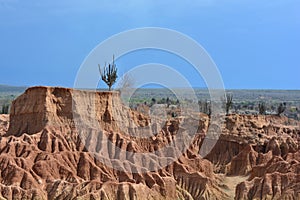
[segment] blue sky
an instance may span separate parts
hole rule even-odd
[[[300,0],[275,0],[271,1],[251,0],[242,1],[238,0],[219,1],[213,0],[167,0],[161,1],[129,0],[93,0],[89,1],[69,0],[56,1],[52,0],[0,0],[0,63],[1,71],[0,84],[17,85],[46,85],[72,87],[78,70],[82,62],[92,49],[102,41],[111,36],[120,32],[135,28],[148,27],[162,27],[176,30],[190,36],[205,48],[219,68],[226,88],[246,89],[300,89],[300,11]],[[184,63],[167,55],[161,54],[157,51],[147,51],[130,55],[117,61],[120,71],[126,71],[138,64],[157,62],[167,64],[177,69]],[[204,87],[202,79],[195,76],[192,69],[185,73],[194,87]]]

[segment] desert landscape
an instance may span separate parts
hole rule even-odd
[[[0,0],[0,200],[300,200],[300,58],[300,0],[251,1],[181,0],[86,0]]]
[[[170,143],[178,137],[181,129],[180,116],[168,118],[160,130],[152,124],[150,117],[124,106],[117,91],[105,91],[99,92],[85,91],[56,87],[33,87],[28,89],[14,100],[10,108],[10,114],[0,114],[0,132],[1,136],[0,149],[0,182],[1,199],[300,199],[300,153],[299,149],[300,123],[283,115],[263,115],[227,114],[220,128],[221,134],[214,147],[205,157],[201,157],[199,152],[209,126],[215,126],[209,123],[210,119],[207,114],[199,113],[200,119],[197,125],[197,133],[188,149],[177,159],[170,164],[155,171],[144,171],[137,169],[145,162],[152,162],[153,165],[160,166],[160,158],[168,155],[160,155],[139,161],[130,153],[145,152],[152,152]],[[128,131],[140,127],[148,127],[156,134],[149,138],[143,138],[128,136]],[[101,132],[97,132],[94,127],[89,125],[89,113],[83,105],[95,104],[96,110],[95,119],[102,128]],[[85,113],[87,116],[80,116],[84,124],[80,126],[75,125],[74,113]],[[123,163],[117,148],[127,151]],[[78,131],[83,131],[86,137],[79,137]],[[110,165],[102,161],[108,157]],[[106,136],[111,143],[103,142]]]

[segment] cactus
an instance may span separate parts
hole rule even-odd
[[[280,103],[278,107],[277,108],[277,115],[279,116],[285,111],[286,107],[286,103]]]
[[[233,104],[233,95],[230,93],[226,93],[223,99],[222,98],[223,104],[224,106],[226,111],[226,115],[230,114],[229,113],[229,111]]]
[[[2,109],[0,114],[8,114],[9,112],[9,106],[10,108],[9,104],[4,104],[3,106],[2,104]]]
[[[211,102],[206,100],[202,101],[198,100],[200,101],[198,101],[199,107],[200,112],[207,114],[209,116],[211,116],[211,111],[212,113],[211,106],[212,108]]]
[[[259,114],[264,115],[266,114],[266,106],[265,102],[262,102],[258,104]]]
[[[112,85],[115,83],[118,76],[117,75],[117,70],[116,65],[114,61],[114,55],[113,58],[113,63],[106,66],[106,63],[105,66],[103,68],[98,64],[100,75],[102,80],[108,85],[109,89],[109,91],[111,91]]]

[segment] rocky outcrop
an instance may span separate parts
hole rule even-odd
[[[222,132],[216,144],[210,153],[205,157],[215,165],[215,171],[225,173],[232,168],[230,162],[240,162],[236,165],[242,166],[245,162],[249,164],[248,168],[250,168],[243,173],[239,173],[238,175],[244,175],[251,171],[252,167],[264,161],[260,160],[270,151],[275,155],[284,157],[289,153],[297,152],[299,149],[298,143],[300,138],[300,122],[292,120],[285,117],[271,116],[263,116],[259,115],[255,116],[245,115],[234,115],[234,114],[226,117],[225,123],[221,126]],[[290,125],[284,125],[288,123],[289,121]],[[234,170],[236,174],[238,172]]]
[[[300,189],[300,173],[299,175],[300,168],[299,161],[295,161],[289,162],[279,157],[273,157],[270,161],[263,165],[254,168],[252,173],[250,179],[241,183],[237,186],[235,199],[299,199]]]
[[[9,115],[5,114],[0,114],[0,136],[4,135],[4,133],[5,135],[7,131],[9,126]]]
[[[210,137],[211,142],[216,144],[211,151],[203,159],[200,155],[203,140],[208,132],[209,122],[208,115],[200,114],[199,120],[190,122],[197,132],[190,146],[178,156],[178,139],[185,140],[186,127],[182,127],[181,123],[186,119],[181,116],[169,119],[164,122],[158,120],[152,121],[147,114],[131,110],[122,104],[118,92],[106,92],[84,91],[63,88],[41,87],[30,88],[13,102],[10,115],[0,115],[0,197],[7,199],[166,199],[233,199],[235,194],[235,199],[298,199],[300,190],[299,183],[300,162],[299,145],[299,122],[276,116],[266,116],[228,115],[224,123],[209,125],[213,130],[222,133],[218,139]],[[138,153],[149,153],[150,156],[138,157]],[[158,151],[170,144],[165,152]],[[235,180],[235,184],[230,184],[227,180]],[[154,170],[145,170],[146,165]]]
[[[133,130],[140,126],[144,126],[149,124],[149,119],[144,116],[125,107],[121,104],[118,92],[102,92],[75,90],[63,88],[39,87],[30,88],[15,101],[13,102],[10,115],[10,125],[7,135],[19,136],[24,133],[30,134],[34,134],[44,130],[45,127],[49,127],[62,130],[62,126],[70,131],[75,131],[75,126],[79,127],[84,126],[90,128],[97,126],[103,129],[109,129],[115,131],[129,132],[129,130]]]
[[[223,132],[217,144],[206,158],[215,164],[215,171],[224,173],[230,176],[249,176],[248,180],[241,182],[236,188],[235,199],[299,199],[300,190],[299,167],[299,143],[300,129],[299,122],[284,117],[272,116],[253,116],[229,115],[226,119],[222,132]]]
[[[28,199],[71,199],[75,198],[88,199],[209,199],[226,199],[227,195],[219,189],[221,182],[217,175],[213,172],[213,165],[192,151],[185,153],[176,161],[165,167],[160,167],[160,163],[168,157],[165,156],[174,154],[176,149],[170,148],[166,155],[158,155],[140,160],[132,154],[138,152],[152,152],[173,141],[176,133],[180,128],[175,120],[159,125],[163,128],[157,133],[148,138],[136,137],[154,130],[149,117],[125,107],[121,104],[118,92],[103,92],[81,91],[63,88],[39,87],[30,88],[13,102],[9,119],[10,123],[7,133],[3,135],[0,145],[0,196],[7,199],[21,198]],[[139,166],[147,164],[158,166],[156,171],[140,171]],[[117,149],[125,150],[127,153],[123,155]]]

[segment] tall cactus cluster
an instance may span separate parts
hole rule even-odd
[[[100,75],[102,80],[108,85],[109,91],[111,91],[112,86],[116,81],[118,76],[117,75],[117,70],[116,65],[114,61],[114,55],[113,57],[113,62],[107,65],[105,63],[105,66],[103,68],[98,64]]]

